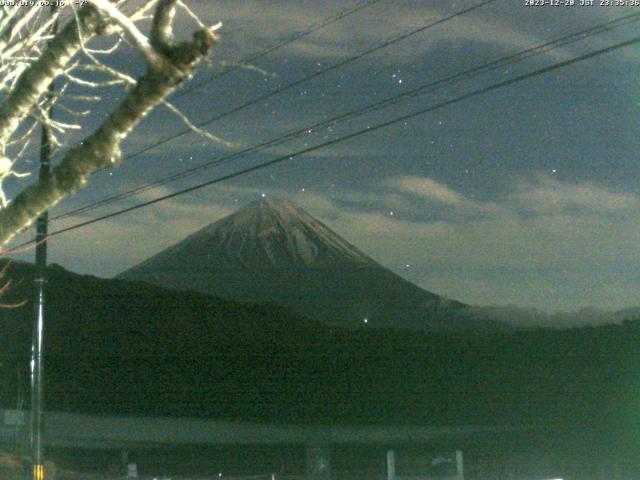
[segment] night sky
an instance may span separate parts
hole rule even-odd
[[[471,304],[532,306],[548,311],[595,306],[611,310],[638,305],[640,282],[640,203],[639,180],[640,46],[635,45],[446,107],[398,124],[208,188],[55,237],[50,244],[50,260],[78,272],[111,277],[264,194],[291,199],[388,268],[428,290]],[[60,203],[51,213],[55,215],[307,125],[611,19],[640,12],[640,7],[526,6],[524,0],[501,0],[411,37],[213,123],[207,129],[236,146],[221,145],[192,133],[123,163],[120,167],[95,175],[87,189]],[[195,122],[200,122],[268,92],[373,47],[388,38],[479,2],[432,0],[382,0],[254,62],[257,69],[243,68],[203,84],[238,60],[269,47],[357,3],[341,1],[195,0],[188,1],[207,23],[224,22],[210,67],[202,68],[194,80],[174,102]],[[161,187],[104,208],[51,223],[54,230],[289,153],[516,76],[636,36],[639,30],[637,22],[460,82],[351,121],[312,132],[296,140]],[[160,107],[126,140],[125,155],[183,128],[181,122]],[[135,53],[123,50],[111,60],[115,65],[140,69]],[[177,33],[185,35],[193,28],[181,19]],[[123,94],[116,89],[104,98],[110,104]],[[11,185],[14,190],[30,181],[23,178]]]

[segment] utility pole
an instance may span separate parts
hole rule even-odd
[[[42,437],[43,417],[43,406],[44,332],[45,310],[47,246],[46,239],[48,232],[48,213],[46,211],[37,218],[35,269],[35,278],[34,325],[32,343],[31,374],[31,445],[33,472],[33,480],[44,480]],[[39,177],[41,181],[49,177],[50,173],[50,134],[48,126],[42,125]]]
[[[44,461],[42,440],[43,432],[43,419],[44,335],[45,320],[47,247],[48,223],[48,212],[44,211],[37,219],[35,263],[35,278],[34,325],[32,342],[31,375],[31,429],[30,433],[32,460],[32,480],[45,480]],[[41,134],[39,178],[40,182],[46,182],[50,177],[51,141],[51,133],[49,125],[42,123]],[[54,82],[49,85],[48,94],[48,100],[53,103]],[[50,103],[48,115],[52,118],[54,104]],[[54,1],[51,7],[51,15],[55,15],[56,9]],[[52,25],[52,35],[57,32],[57,22]]]

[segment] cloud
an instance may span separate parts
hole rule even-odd
[[[402,194],[418,198],[428,205],[446,205],[450,213],[445,209],[438,218],[426,220],[415,216],[415,209],[404,210],[397,206],[392,217],[387,204],[371,209],[370,193],[360,197],[362,203],[355,209],[335,201],[316,212],[311,201],[307,206],[311,213],[320,215],[333,228],[385,265],[425,288],[473,304],[514,304],[525,307],[534,306],[549,310],[570,310],[592,305],[612,309],[636,305],[639,284],[640,256],[636,240],[640,235],[640,204],[636,195],[592,183],[566,183],[543,177],[531,182],[515,181],[512,189],[495,202],[472,201],[459,191],[426,177],[397,177],[383,183],[388,192],[378,197],[383,200]],[[469,206],[473,215],[450,215]],[[358,202],[358,194],[349,195],[350,202]],[[539,197],[554,200],[540,203]]]
[[[511,197],[518,206],[525,210],[538,213],[561,212],[580,210],[585,210],[607,214],[612,213],[637,210],[640,206],[639,199],[636,195],[626,192],[617,192],[609,188],[592,183],[572,184],[562,183],[555,179],[548,177],[541,177],[535,182],[521,182]]]
[[[199,192],[195,195],[174,198],[154,205],[117,216],[68,233],[52,237],[49,242],[49,261],[79,273],[89,273],[107,277],[112,276],[183,239],[187,234],[231,213],[237,208],[226,189],[221,188],[214,191]],[[109,210],[97,210],[69,217],[51,224],[49,231],[53,232],[85,221],[107,212]],[[166,187],[160,187],[131,199],[124,203],[116,204],[118,209],[156,198],[170,192]],[[32,251],[15,258],[31,261],[33,256]],[[16,243],[27,239],[27,237],[18,239]]]
[[[275,44],[297,32],[319,25],[329,18],[347,10],[343,2],[329,1],[320,3],[289,1],[264,3],[255,1],[241,2],[222,0],[216,2],[216,8],[212,8],[210,0],[192,1],[193,8],[208,24],[222,19],[224,26],[221,33],[223,40],[221,47],[227,52],[241,55],[267,44]],[[287,47],[287,52],[306,58],[322,59],[339,58],[356,53],[377,43],[451,15],[471,6],[470,2],[443,3],[439,2],[410,2],[390,7],[381,2],[342,19],[299,40]],[[399,42],[400,49],[382,49],[380,58],[386,61],[397,62],[399,56],[411,56],[428,52],[442,42],[453,42],[466,41],[512,48],[528,48],[535,43],[542,43],[548,39],[529,33],[530,26],[526,21],[516,22],[518,15],[517,10],[508,15],[484,15],[486,7],[458,17],[444,24],[428,29],[428,34],[414,36],[418,42],[407,47],[412,40]],[[567,59],[567,52],[561,48],[545,53],[548,57],[556,59]]]
[[[451,189],[445,185],[441,184],[430,178],[414,176],[405,176],[394,179],[389,183],[393,186],[400,192],[412,194],[428,201],[432,201],[446,205],[455,206],[460,206],[469,202],[460,194]]]
[[[403,196],[406,201],[410,200],[415,210],[419,211],[417,202],[422,202],[432,206],[437,206],[445,208],[444,212],[453,220],[452,215],[485,215],[498,213],[504,208],[492,202],[473,199],[429,177],[415,176],[401,176],[390,179],[383,183],[391,192],[386,196],[393,197]]]
[[[636,246],[640,234],[640,207],[636,195],[593,183],[569,183],[543,177],[533,180],[512,182],[512,189],[492,202],[473,200],[459,190],[429,177],[401,176],[390,178],[365,191],[334,192],[311,189],[293,191],[226,184],[188,196],[179,197],[123,216],[95,224],[91,228],[54,238],[51,248],[51,260],[79,272],[111,276],[181,240],[187,235],[261,197],[262,193],[290,198],[382,264],[424,288],[471,304],[533,306],[546,310],[571,310],[593,305],[603,309],[616,309],[636,305],[640,278],[640,252]],[[420,217],[429,205],[443,207],[437,218]],[[165,187],[153,192],[146,192],[142,200],[154,198],[170,191]],[[76,217],[54,227],[58,228],[89,218]],[[538,200],[551,195],[553,202]],[[451,214],[460,211],[470,213],[465,215]]]
[[[560,181],[550,176],[540,175],[533,180],[517,180],[512,190],[495,202],[480,201],[471,198],[429,177],[413,176],[402,176],[387,180],[384,184],[396,193],[407,194],[429,203],[438,204],[477,213],[481,212],[512,217],[523,214],[548,215],[572,215],[578,213],[597,213],[606,215],[632,213],[640,210],[640,197],[634,193],[616,190],[593,182],[572,183]]]

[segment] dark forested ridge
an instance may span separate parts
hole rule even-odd
[[[278,306],[235,303],[195,293],[176,292],[140,283],[80,276],[52,266],[49,276],[48,312],[46,338],[46,396],[49,409],[95,412],[204,416],[264,421],[319,423],[504,424],[569,425],[635,430],[640,416],[640,321],[628,321],[618,325],[557,330],[522,331],[505,334],[462,334],[420,333],[396,330],[336,329],[294,314]],[[3,388],[2,401],[7,406],[15,405],[17,359],[26,383],[32,304],[21,308],[0,310]],[[15,263],[7,274],[16,282],[5,302],[31,297],[31,266]]]

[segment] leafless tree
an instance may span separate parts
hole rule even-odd
[[[189,125],[189,120],[165,99],[176,87],[190,78],[201,61],[208,57],[217,39],[216,32],[221,25],[205,26],[183,0],[87,0],[80,6],[70,0],[61,3],[53,15],[45,6],[23,6],[16,0],[14,5],[0,6],[0,159],[0,245],[4,245],[42,213],[66,196],[83,187],[93,172],[119,163],[122,142],[143,117],[158,105],[164,105]],[[51,133],[51,147],[65,152],[53,168],[49,179],[35,181],[11,199],[3,192],[3,182],[11,176],[22,177],[31,173],[21,168],[20,161],[41,125],[46,125]],[[127,93],[95,130],[86,133],[87,117],[97,110],[92,105],[100,101],[106,90],[115,86],[125,88]],[[108,58],[119,48],[133,49],[144,59],[146,72],[135,79],[131,73],[114,67]],[[173,31],[177,13],[194,23],[194,32],[189,40],[176,41]],[[62,115],[51,118],[49,111],[53,104]],[[54,79],[59,87],[52,93],[48,89]],[[52,30],[54,24],[61,26]]]

